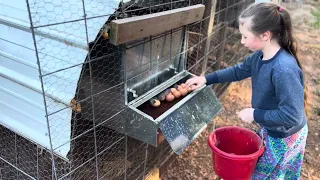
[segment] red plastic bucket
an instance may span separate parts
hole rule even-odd
[[[210,134],[208,139],[208,143],[212,151],[213,164],[214,170],[217,175],[225,180],[246,180],[250,179],[253,173],[258,159],[264,151],[263,142],[261,138],[254,132],[250,130],[244,128],[231,126],[226,126],[228,127],[217,128]]]

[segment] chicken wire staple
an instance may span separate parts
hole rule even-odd
[[[120,68],[124,61],[122,53],[126,48],[130,50],[130,45],[122,46],[113,46],[104,39],[104,32],[109,28],[106,22],[115,19],[148,14],[202,3],[206,5],[212,1],[205,0],[186,0],[175,1],[171,0],[157,1],[109,1],[99,0],[95,1],[83,0],[50,0],[46,1],[34,0],[27,1],[38,60],[38,64],[42,83],[44,101],[46,106],[46,114],[48,126],[48,147],[41,146],[1,126],[1,168],[0,175],[1,179],[40,179],[44,178],[59,179],[143,179],[150,169],[160,166],[161,162],[173,152],[166,141],[156,148],[129,137],[125,135],[126,128],[125,89],[127,81],[125,74],[125,69]],[[210,12],[199,22],[186,26],[186,42],[185,49],[175,54],[172,49],[163,57],[161,63],[171,59],[178,55],[186,54],[187,62],[187,69],[197,75],[223,68],[227,65],[231,65],[246,54],[238,46],[240,41],[235,39],[238,33],[232,22],[236,22],[236,15],[252,1],[246,0],[239,1],[233,0],[224,1],[217,0],[213,32],[207,33],[210,17]],[[178,30],[171,30],[168,34],[172,42]],[[210,41],[209,51],[205,52],[206,41]],[[156,42],[157,36],[146,38]],[[71,105],[70,102],[73,98],[78,100]],[[208,62],[204,61],[204,56],[208,56]],[[96,107],[104,107],[104,111]],[[143,40],[142,44],[148,43]],[[77,89],[81,85],[82,89]]]

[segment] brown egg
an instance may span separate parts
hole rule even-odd
[[[75,112],[80,113],[81,111],[81,107],[80,103],[77,103],[75,99],[73,99],[70,101],[70,105],[73,111],[77,111]]]
[[[189,92],[193,91],[191,89],[191,87],[187,87],[187,91]]]
[[[159,94],[158,93],[157,97],[160,101],[164,101],[165,99],[165,93],[163,92]]]
[[[188,90],[186,88],[182,88],[178,91],[183,95],[181,96],[186,96],[188,94]]]
[[[166,100],[169,101],[169,102],[174,100],[175,98],[175,96],[171,93],[170,93],[166,95]]]
[[[109,37],[108,31],[107,33],[106,31],[102,33],[102,36],[106,39],[110,38]]]
[[[76,112],[79,113],[81,112],[81,107],[80,103],[77,103],[77,105]]]
[[[180,93],[182,92],[175,90],[177,91],[172,92],[173,96],[176,98],[180,98],[182,94]]]
[[[178,90],[175,88],[170,88],[171,93],[176,92]]]
[[[156,107],[160,106],[161,103],[160,103],[159,99],[155,98],[151,98],[153,99],[150,99],[150,102],[151,106]]]
[[[169,94],[170,92],[171,94],[171,90],[170,89],[166,89],[164,92],[164,94],[165,96]]]
[[[187,89],[180,85],[177,85],[177,89],[182,95],[183,96],[187,95],[188,92]]]
[[[177,85],[177,88],[175,89],[179,90],[183,88],[181,85]]]
[[[76,110],[76,103],[75,99],[73,99],[70,101],[70,105],[72,109],[72,110]]]
[[[179,84],[184,88],[186,88],[186,84],[184,83]]]

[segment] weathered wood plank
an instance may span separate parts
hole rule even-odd
[[[154,168],[146,175],[145,180],[161,180],[160,177],[159,168],[156,167]]]
[[[216,8],[217,0],[212,0],[208,2],[208,6],[206,7],[211,7],[209,12],[207,12],[205,13],[205,17],[210,16],[210,18],[206,35],[207,35],[206,45],[205,50],[205,55],[203,66],[202,68],[203,76],[206,72],[207,68],[208,54],[210,50],[210,45],[211,39],[213,35],[213,33],[212,35],[214,25],[214,21],[216,10]]]
[[[121,44],[135,40],[164,32],[170,30],[189,24],[193,23],[202,19],[205,8],[205,6],[201,4],[197,5],[167,11],[146,15],[128,18],[117,20],[111,21],[110,39],[110,43],[117,45]]]

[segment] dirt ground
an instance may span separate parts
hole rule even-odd
[[[320,8],[320,1],[311,1],[309,4],[297,9],[297,6],[292,5],[285,5],[290,11],[294,28],[294,33],[299,45],[299,56],[304,67],[306,85],[308,86],[310,107],[312,113],[308,117],[308,122],[309,130],[303,168],[301,174],[301,180],[320,180],[320,124],[320,42],[319,18],[320,14],[315,13],[316,7]],[[167,169],[167,170],[161,178],[163,180],[170,180],[181,179],[186,180],[190,179],[195,180],[205,179],[212,180],[217,179],[212,167],[211,151],[207,144],[207,139],[209,132],[205,131],[187,148],[185,152],[176,159]],[[243,81],[231,84],[221,102],[223,106],[223,110],[214,120],[216,127],[233,125],[256,129],[253,125],[250,126],[241,122],[236,115],[236,112],[247,107],[251,107],[251,83],[249,78]]]

